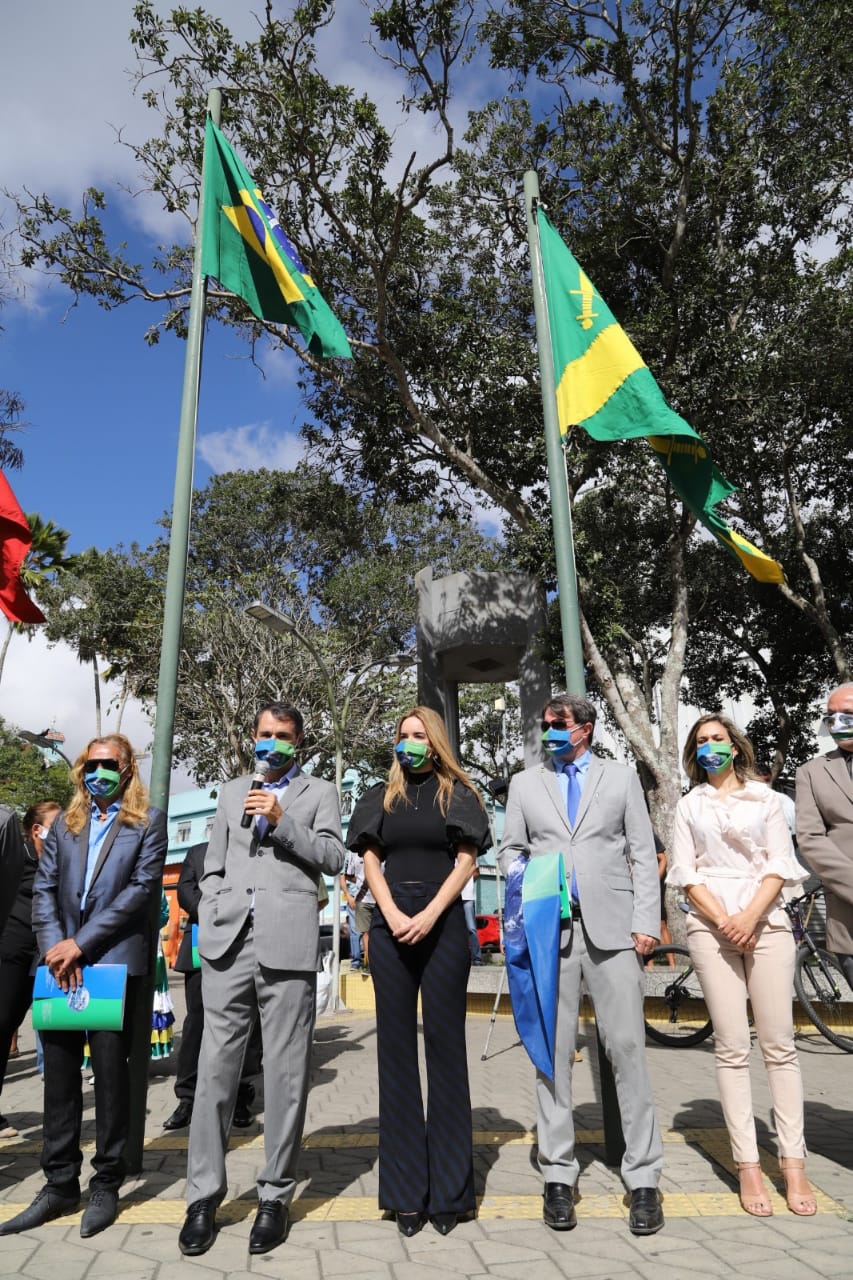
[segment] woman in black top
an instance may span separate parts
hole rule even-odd
[[[5,1074],[13,1032],[17,1030],[31,1004],[37,953],[37,942],[32,926],[32,895],[34,878],[45,839],[51,824],[62,807],[53,801],[45,801],[31,806],[25,813],[22,824],[26,856],[14,903],[0,938],[0,1091]],[[16,1136],[17,1130],[0,1114],[0,1137]]]
[[[400,1232],[411,1237],[428,1218],[442,1235],[475,1210],[471,1113],[465,1035],[466,1002],[470,952],[460,891],[473,873],[476,856],[489,846],[488,823],[477,791],[456,762],[440,717],[428,708],[416,707],[398,721],[394,759],[387,784],[374,787],[358,802],[349,826],[348,845],[363,856],[366,879],[377,904],[370,929],[370,965],[376,997],[379,1088],[379,1207],[395,1213]],[[428,1092],[426,1119],[421,1094],[417,1041],[417,1001],[421,998]]]

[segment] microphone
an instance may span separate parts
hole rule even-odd
[[[256,760],[254,772],[250,785],[249,791],[262,789],[267,776],[271,769],[271,763],[266,759]],[[245,810],[241,817],[240,824],[241,828],[245,829],[250,827],[255,815]]]

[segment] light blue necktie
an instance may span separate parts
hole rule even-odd
[[[563,766],[567,779],[567,814],[572,830],[574,828],[581,796],[581,788],[578,765],[572,763],[568,763]],[[578,904],[579,900],[578,889],[575,870],[573,866],[571,876],[570,892],[573,903]]]

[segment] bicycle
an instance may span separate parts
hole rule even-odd
[[[644,973],[646,986],[645,1004],[651,999],[662,1000],[668,1011],[667,1019],[662,1025],[645,1019],[646,1035],[656,1043],[669,1047],[690,1047],[701,1043],[711,1035],[713,1026],[705,1008],[703,997],[688,950],[676,944],[667,944],[655,948],[650,954]],[[664,972],[656,972],[662,964],[667,966]]]
[[[853,1053],[853,1037],[833,1030],[828,1021],[844,1002],[843,990],[847,986],[843,973],[834,956],[816,944],[808,929],[808,923],[816,899],[823,891],[822,885],[817,886],[783,904],[792,924],[795,940],[798,944],[795,963],[794,986],[798,998],[810,1020],[820,1033],[834,1045],[849,1053]]]

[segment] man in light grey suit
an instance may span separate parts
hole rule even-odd
[[[187,1182],[187,1214],[178,1240],[182,1254],[198,1255],[210,1248],[215,1234],[215,1212],[226,1191],[225,1153],[247,1043],[256,1017],[260,1017],[263,1045],[265,1164],[258,1179],[258,1209],[250,1235],[249,1252],[263,1254],[285,1239],[306,1107],[319,960],[318,887],[321,872],[337,876],[344,862],[338,795],[333,784],[300,773],[293,756],[303,740],[303,720],[298,710],[282,702],[261,707],[254,723],[255,755],[271,766],[262,787],[255,787],[247,774],[222,786],[200,884],[199,927],[204,1025],[189,1143]]]
[[[592,999],[601,1038],[614,1070],[626,1147],[621,1172],[631,1196],[629,1228],[636,1235],[651,1235],[664,1225],[657,1184],[662,1164],[662,1146],[645,1058],[642,959],[656,944],[660,921],[660,894],[653,832],[637,775],[629,767],[595,757],[589,750],[597,712],[589,700],[575,695],[557,695],[542,712],[543,745],[551,759],[512,777],[499,862],[505,875],[514,859],[563,852],[567,877],[571,874],[572,917],[561,928],[553,1081],[538,1071],[536,1088],[539,1165],[545,1180],[543,1218],[556,1231],[575,1227],[574,1190],[578,1176],[572,1108],[571,1075],[575,1054],[582,979]]]
[[[847,683],[833,690],[829,696],[825,722],[836,745],[835,749],[810,761],[798,769],[796,777],[796,813],[798,852],[824,884],[827,913],[827,946],[837,954],[848,983],[853,987],[853,780],[850,775],[853,764],[853,684]]]

